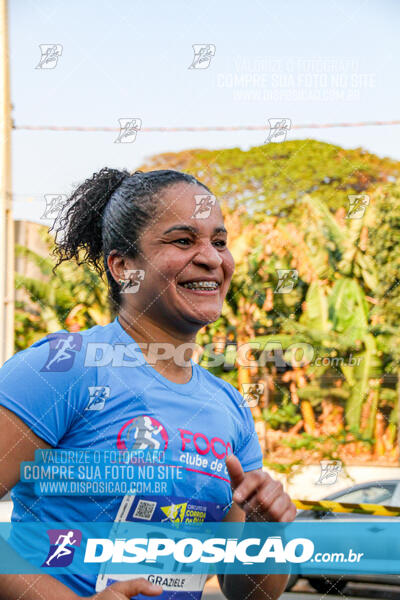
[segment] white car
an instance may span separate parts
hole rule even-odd
[[[10,522],[11,520],[11,516],[13,508],[13,503],[11,500],[10,493],[7,493],[0,501],[0,522]]]
[[[333,500],[345,503],[370,504],[376,504],[396,507],[400,507],[400,480],[379,480],[356,485],[327,496],[324,500]],[[300,575],[294,574],[290,576],[286,590],[290,590],[301,576],[306,578],[313,587],[320,593],[341,593],[349,581],[359,582],[380,583],[396,585],[400,585],[400,576],[387,574],[354,574],[348,573],[344,575],[335,575],[331,574],[327,577],[318,574]],[[311,510],[298,511],[296,522],[304,519],[329,520],[337,519],[344,520],[361,520],[366,519],[374,521],[383,517],[373,515],[353,513],[337,513],[327,510]],[[400,519],[400,517],[385,517],[385,520],[389,518],[394,519]]]

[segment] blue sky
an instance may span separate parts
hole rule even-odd
[[[387,120],[399,120],[399,53],[400,3],[395,0],[280,0],[207,0],[195,1],[113,0],[9,0],[11,82],[14,122],[18,125],[76,125],[117,127],[119,118],[141,118],[143,126],[265,125],[265,131],[240,132],[138,133],[134,143],[115,144],[116,133],[88,133],[13,131],[13,169],[14,217],[40,221],[45,205],[44,194],[69,193],[74,185],[104,166],[135,169],[151,154],[195,148],[251,147],[265,142],[268,118],[290,118],[293,124]],[[289,131],[287,139],[314,138],[349,148],[361,146],[379,155],[400,159],[399,126]],[[214,43],[216,50],[207,69],[189,69],[193,56],[192,44]],[[55,69],[35,69],[40,59],[39,44],[61,44],[62,52]]]

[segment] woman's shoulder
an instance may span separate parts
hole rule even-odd
[[[55,446],[87,404],[87,387],[97,383],[97,369],[86,368],[86,351],[91,341],[104,343],[113,339],[108,326],[96,326],[79,332],[73,332],[63,329],[50,333],[37,340],[27,348],[14,354],[0,369],[0,405],[12,411],[19,417],[42,439]]]
[[[24,368],[44,372],[63,372],[71,370],[73,366],[77,367],[83,360],[84,363],[88,345],[91,341],[96,342],[101,341],[106,342],[112,340],[112,323],[103,326],[97,325],[87,329],[77,332],[71,332],[66,329],[62,329],[49,333],[33,342],[30,346],[17,352],[5,362],[1,368],[3,372],[9,369]]]

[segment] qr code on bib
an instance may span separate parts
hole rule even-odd
[[[133,517],[146,520],[151,520],[152,517],[157,504],[156,502],[151,501],[139,500],[139,501],[134,512]]]

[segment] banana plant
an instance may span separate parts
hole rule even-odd
[[[336,281],[331,289],[318,280],[311,284],[306,295],[303,313],[298,322],[294,321],[286,324],[286,334],[255,337],[252,341],[267,345],[278,341],[284,350],[296,343],[306,343],[312,346],[314,355],[331,357],[338,354],[344,359],[336,365],[337,375],[346,381],[347,387],[338,394],[338,389],[320,389],[320,400],[332,391],[332,396],[346,398],[345,414],[347,428],[359,430],[362,406],[368,392],[370,379],[379,377],[382,372],[382,364],[378,355],[374,336],[370,332],[368,320],[368,308],[362,288],[355,279],[343,278]],[[314,381],[322,381],[330,365],[318,364],[313,360],[302,369],[310,382],[310,386],[304,385],[299,390],[300,408],[309,429],[313,429],[313,415],[311,411],[312,398],[315,387]],[[350,352],[355,365],[347,364],[345,358]],[[310,399],[306,398],[308,387],[310,387]]]
[[[382,362],[378,355],[375,338],[370,331],[368,315],[368,307],[363,289],[355,279],[343,278],[337,281],[328,293],[323,291],[323,286],[316,284],[310,286],[306,299],[306,308],[299,322],[303,327],[303,333],[310,342],[315,344],[317,349],[323,353],[330,354],[332,350],[345,356],[352,352],[353,365],[342,361],[337,365],[344,377],[350,393],[346,403],[345,412],[346,424],[349,429],[359,430],[362,407],[368,392],[370,380],[380,376],[382,372]],[[328,321],[325,319],[328,312]]]
[[[367,227],[370,226],[373,215],[371,211],[366,210],[361,218],[342,218],[342,223],[330,212],[329,208],[316,197],[304,196],[302,201],[304,209],[301,226],[306,232],[306,239],[310,244],[318,249],[317,256],[324,247],[331,269],[329,275],[331,280],[341,276],[355,279],[360,282],[364,289],[376,290],[378,279],[375,262],[369,254],[365,252],[366,241],[363,237],[367,232]]]

